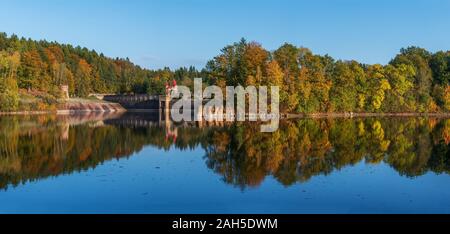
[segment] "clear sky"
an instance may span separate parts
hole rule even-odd
[[[21,36],[83,46],[101,52],[110,57],[128,57],[134,62],[144,67],[153,68],[186,66],[193,65],[202,68],[207,61],[219,53],[225,45],[238,41],[243,37],[250,41],[259,41],[266,49],[273,50],[285,42],[310,48],[317,54],[328,54],[338,59],[354,59],[367,63],[387,63],[403,47],[414,45],[423,47],[431,51],[450,50],[450,0],[290,0],[112,0],[0,0],[0,31]]]

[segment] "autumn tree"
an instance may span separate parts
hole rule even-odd
[[[391,89],[391,85],[385,75],[384,66],[377,64],[367,67],[367,81],[370,88],[368,91],[368,103],[370,105],[366,108],[370,111],[379,112],[382,106],[386,96],[386,91]]]
[[[401,64],[397,66],[389,65],[385,67],[385,74],[392,88],[386,92],[386,97],[385,104],[383,110],[387,112],[391,112],[402,111],[406,112],[415,111],[416,101],[414,95],[414,82],[415,70],[413,66],[404,64]]]
[[[21,65],[19,73],[19,87],[24,88],[29,90],[42,88],[45,84],[42,79],[43,72],[45,68],[45,64],[43,63],[39,54],[37,50],[33,50],[26,52],[22,55],[21,60]]]
[[[258,85],[262,84],[263,80],[263,69],[265,68],[269,55],[269,53],[259,44],[255,42],[247,43],[243,54],[243,69],[247,77],[247,79],[254,80],[253,85],[257,84]],[[248,86],[252,84],[247,83]]]
[[[78,79],[77,82],[75,86],[75,92],[77,96],[83,97],[87,97],[91,91],[90,85],[91,73],[92,69],[90,65],[88,64],[86,60],[80,58],[77,70],[76,75]]]
[[[301,65],[300,76],[296,81],[298,89],[302,94],[297,97],[300,99],[297,111],[310,113],[317,112],[327,112],[331,108],[330,97],[329,95],[332,84],[331,78],[327,72],[329,60],[323,57],[316,55],[314,55],[310,52],[306,52],[299,60]],[[311,91],[304,91],[301,89],[309,90]]]
[[[18,84],[17,86],[16,75],[17,69],[19,65],[20,61],[20,55],[16,52],[10,54],[4,51],[0,51],[0,111],[15,111],[18,107],[19,103]]]

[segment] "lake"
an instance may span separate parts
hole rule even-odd
[[[408,117],[312,119],[298,119],[282,121],[279,130],[273,133],[260,133],[258,124],[252,123],[176,123],[163,121],[154,113],[141,113],[111,114],[93,113],[88,115],[68,116],[0,116],[0,213],[245,213],[450,213],[450,119]]]

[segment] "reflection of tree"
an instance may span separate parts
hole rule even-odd
[[[10,184],[15,185],[32,180],[94,168],[105,161],[130,155],[141,150],[145,145],[152,145],[168,150],[174,142],[165,140],[164,128],[160,127],[135,128],[109,125],[94,127],[88,124],[71,126],[68,132],[68,137],[63,137],[67,132],[67,124],[56,120],[52,117],[0,117],[0,188],[4,188]],[[204,131],[193,128],[186,129],[182,128],[178,131],[182,134],[174,144],[181,149],[195,148],[200,144]]]
[[[402,174],[405,174],[409,176],[415,176],[423,174],[430,169],[426,165],[429,159],[431,152],[433,146],[430,141],[430,135],[432,130],[424,119],[411,119],[413,120],[403,121],[397,123],[393,123],[385,128],[390,130],[393,138],[393,143],[390,149],[389,156],[386,161]]]
[[[435,128],[435,131],[432,132],[432,144],[434,144],[427,166],[433,171],[437,173],[448,173],[450,170],[450,146],[449,148],[450,140],[450,120],[440,122]]]
[[[208,168],[222,176],[225,182],[243,188],[257,186],[268,176],[272,176],[283,185],[288,186],[298,182],[304,182],[317,175],[326,175],[336,170],[364,161],[368,163],[386,162],[402,175],[409,176],[420,176],[427,172],[450,173],[450,155],[449,144],[450,120],[407,118],[325,119],[305,119],[282,122],[279,131],[272,133],[260,133],[257,124],[237,123],[228,127],[201,128],[193,127],[176,127],[177,137],[175,142],[167,140],[164,126],[155,125],[143,126],[124,126],[111,121],[106,125],[88,124],[72,125],[67,132],[67,125],[54,117],[0,117],[0,188],[42,178],[89,169],[114,158],[127,157],[148,145],[168,150],[172,147],[184,150],[202,147],[206,153],[205,159]]]
[[[450,120],[437,121],[432,119],[396,118],[387,118],[379,119],[370,118],[366,119],[306,119],[281,123],[280,130],[274,133],[259,133],[257,128],[253,125],[247,124],[238,124],[231,128],[212,132],[207,149],[207,166],[223,176],[226,182],[233,184],[242,188],[259,185],[267,175],[272,175],[280,182],[287,186],[297,182],[307,181],[313,176],[321,174],[328,174],[349,165],[353,165],[364,160],[369,163],[387,163],[397,170],[401,175],[412,176],[418,176],[430,171],[441,173],[450,173],[450,159],[448,142],[445,138],[449,130]]]

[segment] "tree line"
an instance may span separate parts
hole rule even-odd
[[[20,94],[29,94],[46,96],[46,99],[57,99],[61,97],[60,85],[68,85],[70,95],[74,97],[86,97],[91,93],[117,93],[121,94],[134,93],[147,93],[156,94],[164,92],[166,82],[174,79],[179,81],[179,84],[190,85],[188,77],[202,77],[194,67],[187,68],[183,67],[173,71],[168,68],[156,70],[145,69],[132,63],[128,58],[110,58],[101,53],[86,48],[42,40],[38,41],[18,37],[14,35],[8,36],[4,33],[0,33],[0,91],[1,95],[0,104],[0,110],[11,111],[18,109],[20,105]]]
[[[166,83],[176,79],[178,84],[192,87],[194,78],[199,77],[204,79],[205,84],[218,86],[222,88],[226,86],[276,85],[280,87],[281,111],[299,113],[334,112],[446,112],[450,110],[450,51],[432,53],[422,48],[414,47],[403,49],[386,65],[375,64],[371,65],[353,61],[336,60],[328,55],[313,54],[311,50],[286,43],[274,51],[268,51],[256,42],[248,42],[244,39],[222,49],[221,53],[208,62],[204,69],[199,71],[194,66],[189,68],[149,70],[133,64],[128,58],[110,58],[96,51],[55,42],[37,41],[18,37],[14,35],[8,37],[5,33],[0,33],[0,110],[9,111],[19,109],[21,99],[19,93],[46,94],[48,99],[57,99],[61,96],[59,87],[63,84],[68,85],[70,94],[76,97],[85,97],[92,93],[138,93],[163,94]]]
[[[431,53],[422,48],[412,47],[401,50],[399,54],[386,65],[375,64],[373,65],[363,64],[354,60],[350,61],[336,60],[327,55],[315,55],[309,49],[286,43],[276,50],[271,52],[265,49],[258,42],[248,42],[243,39],[239,42],[222,49],[221,54],[207,63],[206,70],[211,82],[222,87],[229,85],[278,85],[280,89],[280,102],[282,110],[286,112],[308,113],[327,112],[437,112],[450,110],[450,51]]]

